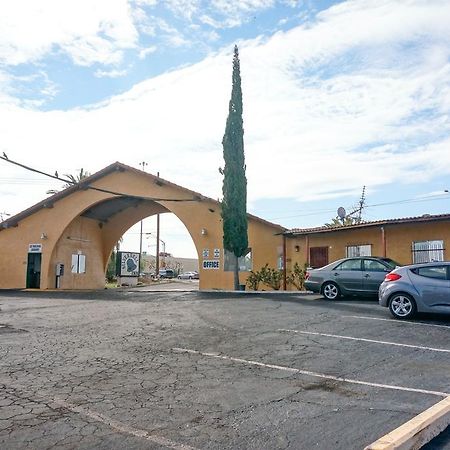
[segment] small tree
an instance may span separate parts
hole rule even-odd
[[[222,142],[225,165],[222,172],[224,176],[223,185],[222,217],[223,221],[223,240],[224,248],[234,256],[234,289],[239,290],[239,265],[238,258],[246,254],[248,246],[246,201],[247,203],[247,181],[245,173],[246,169],[244,155],[242,107],[242,97],[239,54],[237,45],[234,49],[232,84],[232,90],[225,132]]]

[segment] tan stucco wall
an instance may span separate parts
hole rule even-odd
[[[41,289],[55,288],[55,265],[62,262],[65,266],[65,274],[60,280],[62,289],[94,289],[104,287],[104,275],[108,259],[114,245],[127,229],[142,219],[157,213],[172,212],[184,223],[197,249],[200,268],[200,289],[228,289],[233,287],[232,273],[223,271],[222,223],[219,203],[204,198],[183,202],[168,201],[163,199],[188,199],[194,197],[191,192],[134,169],[111,172],[90,184],[95,187],[120,192],[139,197],[143,196],[161,199],[157,201],[146,200],[138,206],[129,208],[111,217],[105,224],[79,215],[92,206],[116,196],[111,194],[88,189],[76,191],[54,202],[53,208],[43,208],[21,220],[17,227],[0,230],[0,247],[3,251],[0,255],[0,288],[24,288],[26,284],[26,272],[28,245],[32,243],[42,243]],[[279,227],[249,217],[249,245],[252,249],[253,258],[253,268],[258,269],[266,263],[275,268],[282,243]],[[203,249],[209,249],[209,259],[214,259],[213,254],[215,248],[220,248],[220,270],[202,270]],[[71,254],[86,254],[86,274],[71,274]],[[242,272],[240,282],[244,284],[248,274]],[[41,240],[42,232],[47,236]],[[202,234],[202,229],[206,229],[206,234]]]
[[[393,259],[402,264],[412,264],[412,245],[413,241],[443,240],[445,249],[443,258],[447,261],[450,257],[448,246],[450,242],[450,221],[435,221],[406,224],[392,224],[384,225],[386,254],[384,254],[382,231],[382,226],[373,226],[361,229],[352,229],[305,235],[294,236],[287,239],[287,266],[289,271],[297,261],[302,267],[308,260],[308,248],[328,246],[329,262],[346,257],[346,246],[372,244],[372,256],[386,256]],[[297,245],[300,251],[294,250]]]

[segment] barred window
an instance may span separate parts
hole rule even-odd
[[[412,243],[412,257],[413,263],[420,263],[440,261],[444,261],[444,240],[430,240],[428,241],[417,241]]]
[[[355,245],[347,246],[346,249],[346,256],[349,257],[371,256],[371,249],[372,245],[370,244],[367,244],[363,245]]]

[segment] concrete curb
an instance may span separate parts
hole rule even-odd
[[[396,429],[387,434],[365,448],[364,450],[391,450],[395,449],[408,450],[414,450],[419,449],[444,430],[450,423],[450,395],[448,397],[429,408]]]
[[[249,290],[240,291],[232,290],[218,290],[211,289],[213,290],[199,290],[198,292],[202,293],[213,294],[226,294],[249,295],[280,295],[303,296],[311,296],[315,295],[319,297],[323,297],[321,295],[317,294],[307,291],[297,291],[271,290],[263,291],[257,290],[259,291]]]

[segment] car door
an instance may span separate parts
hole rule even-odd
[[[362,291],[363,287],[362,266],[362,260],[359,258],[355,258],[344,261],[334,268],[331,273],[333,279],[338,285],[342,290],[349,292],[358,292]]]
[[[448,310],[450,303],[450,282],[448,278],[447,271],[448,265],[437,264],[437,265],[420,267],[413,269],[410,273],[411,280],[414,286],[419,293],[422,300],[426,307],[433,308],[444,308]]]
[[[363,259],[363,290],[370,294],[377,294],[379,289],[380,284],[384,281],[385,275],[392,270],[378,260],[372,259]]]

